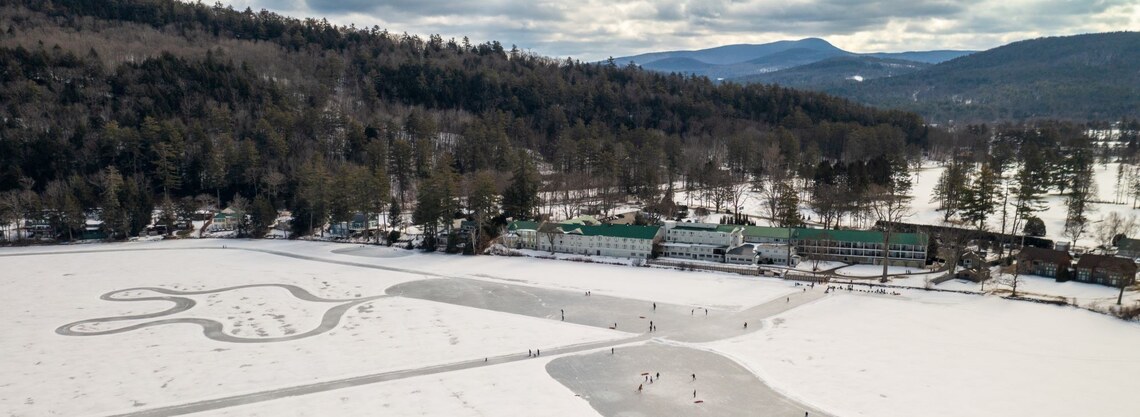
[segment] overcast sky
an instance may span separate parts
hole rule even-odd
[[[567,57],[590,61],[654,51],[698,49],[730,44],[753,43],[821,37],[843,49],[855,52],[892,52],[939,49],[987,49],[1018,40],[1047,36],[1140,29],[1140,0],[660,0],[588,0],[566,1],[540,0],[230,0],[235,9],[265,9],[298,18],[323,17],[336,24],[363,27],[379,26],[393,32],[421,35],[440,34],[446,39],[468,36],[473,43],[495,40],[546,56]]]

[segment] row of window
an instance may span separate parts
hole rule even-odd
[[[703,254],[694,254],[682,252],[670,251],[665,252],[666,257],[683,257],[695,259],[721,259],[721,257],[717,255]]]
[[[839,250],[834,249],[826,251],[820,250],[817,248],[806,247],[799,251],[800,253],[812,255],[841,256],[866,257],[881,257],[882,251]],[[907,259],[924,260],[926,254],[919,252],[890,252],[889,257],[893,259]]]
[[[839,242],[827,240],[802,240],[797,242],[797,246],[809,246],[833,248],[871,249],[881,251],[883,246],[882,243],[852,242]],[[917,245],[911,245],[891,244],[889,250],[908,251],[924,251],[926,247]]]

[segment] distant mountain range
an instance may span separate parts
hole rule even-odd
[[[627,57],[615,58],[615,62],[622,64],[632,62],[648,70],[664,72],[675,72],[707,76],[714,79],[726,80],[751,77],[837,58],[859,58],[909,61],[910,65],[938,63],[975,52],[950,50],[860,54],[849,52],[836,47],[825,40],[816,37],[793,41],[781,41],[764,44],[750,44],[730,45],[694,51],[675,51],[650,53]]]
[[[1123,117],[1137,117],[1140,102],[1140,32],[1114,32],[1026,40],[980,52],[964,51],[939,51],[857,54],[841,50],[821,39],[814,38],[757,45],[733,45],[696,51],[659,52],[615,59],[622,63],[632,61],[649,70],[705,75],[714,79],[744,83],[765,83],[828,93],[870,105],[918,112],[932,122],[989,122],[1040,119],[1099,120],[1119,120]]]
[[[1052,37],[1021,41],[904,73],[856,82],[835,77],[829,79],[800,77],[804,82],[786,84],[846,97],[865,104],[915,111],[934,122],[1025,120],[1035,119],[1112,120],[1140,116],[1140,32],[1115,32],[1061,37]],[[811,74],[806,66],[784,71],[783,78],[794,74]]]

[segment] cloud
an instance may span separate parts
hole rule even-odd
[[[939,49],[987,49],[1020,39],[1067,34],[1140,29],[1140,0],[699,0],[588,0],[566,1],[544,0],[493,0],[475,1],[425,0],[234,0],[234,8],[267,9],[296,17],[324,17],[337,24],[376,25],[393,31],[422,35],[439,34],[447,38],[468,36],[474,43],[495,40],[543,55],[594,60],[654,51],[707,48],[720,45],[818,37],[855,52]]]

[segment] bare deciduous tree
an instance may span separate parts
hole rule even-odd
[[[888,274],[890,247],[890,239],[893,232],[894,224],[911,217],[914,213],[910,206],[910,194],[911,184],[909,175],[904,167],[895,171],[887,185],[871,185],[868,194],[870,198],[869,211],[882,226],[884,239],[883,244],[883,257],[882,261],[883,269],[881,281],[885,283],[888,279]]]
[[[1135,215],[1124,216],[1118,212],[1113,211],[1102,217],[1097,223],[1094,229],[1094,235],[1100,245],[1104,247],[1108,247],[1113,246],[1113,241],[1117,235],[1129,236],[1135,233],[1137,228],[1137,219]]]
[[[998,276],[994,281],[997,284],[1011,287],[1011,297],[1017,297],[1017,289],[1019,285],[1024,282],[1019,273],[1018,263],[1015,261],[1008,266],[1002,267]]]

